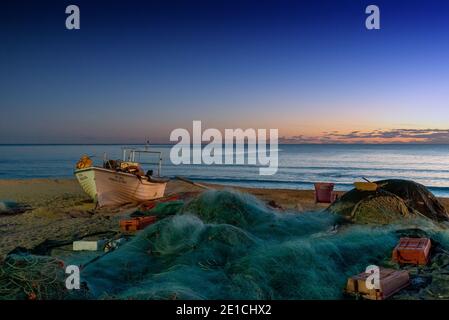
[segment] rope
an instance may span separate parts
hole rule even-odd
[[[66,294],[65,281],[65,275],[62,262],[54,258],[29,255],[10,255],[0,265],[0,300],[23,299],[53,299],[62,298]]]

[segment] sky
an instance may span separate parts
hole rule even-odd
[[[449,2],[444,0],[419,1],[337,0],[329,1],[241,0],[81,1],[26,1],[8,0],[0,2],[0,143],[143,143],[148,139],[155,144],[169,142],[170,132],[177,128],[191,129],[193,120],[201,120],[204,128],[255,128],[278,129],[282,143],[449,143]],[[80,7],[80,30],[67,30],[65,7],[74,3]],[[365,9],[370,3],[380,7],[380,30],[367,30]]]

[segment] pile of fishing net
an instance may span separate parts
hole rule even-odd
[[[65,278],[64,265],[62,261],[50,257],[33,255],[25,253],[9,254],[4,260],[0,262],[0,300],[37,299],[41,300],[54,299],[64,299],[68,294],[65,285]]]
[[[12,201],[0,201],[0,216],[3,215],[10,215],[19,214],[32,209],[29,205]]]
[[[377,191],[363,191],[354,189],[346,193],[329,207],[328,211],[345,216],[359,223],[374,223],[387,224],[405,218],[413,218],[417,216],[423,216],[435,221],[449,221],[449,215],[444,207],[432,193],[424,186],[413,181],[401,180],[385,180],[376,182],[379,187]]]
[[[348,277],[364,271],[367,266],[373,264],[381,266],[389,263],[393,249],[401,235],[401,230],[419,230],[437,240],[442,250],[449,250],[449,233],[426,219],[410,219],[403,223],[381,226],[347,224],[341,216],[325,212],[300,214],[281,212],[268,208],[254,197],[232,191],[207,191],[183,206],[178,206],[176,214],[165,218],[141,231],[135,238],[119,248],[87,266],[81,273],[82,280],[86,282],[92,298],[97,299],[337,299],[343,298],[343,291]],[[449,265],[440,265],[440,269],[448,273]],[[440,276],[445,277],[444,272]]]

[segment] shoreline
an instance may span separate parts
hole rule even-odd
[[[185,177],[192,180],[192,181],[207,185],[214,186],[234,188],[238,188],[244,190],[276,190],[281,191],[289,190],[297,192],[304,191],[313,191],[314,182],[296,182],[274,181],[244,180],[243,181],[235,180],[205,179],[207,180]],[[14,184],[16,182],[33,182],[58,181],[63,181],[74,180],[73,175],[68,176],[40,177],[0,178],[0,186],[2,182]],[[449,199],[449,187],[429,186],[423,185],[439,199]],[[334,182],[335,186],[336,192],[342,194],[353,189],[353,183],[342,183]],[[175,176],[167,176],[172,181],[176,181]],[[254,185],[253,182],[258,182],[262,185]],[[315,181],[318,182],[333,182],[331,181]],[[268,184],[264,184],[265,181]]]

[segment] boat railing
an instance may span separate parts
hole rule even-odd
[[[140,164],[149,165],[156,165],[157,167],[157,173],[159,177],[161,176],[162,158],[162,152],[158,151],[147,150],[143,150],[130,148],[122,148],[123,156],[123,161],[135,162],[139,162]],[[159,159],[155,162],[149,161],[142,161],[141,158],[141,154],[150,154],[157,155],[157,159]]]

